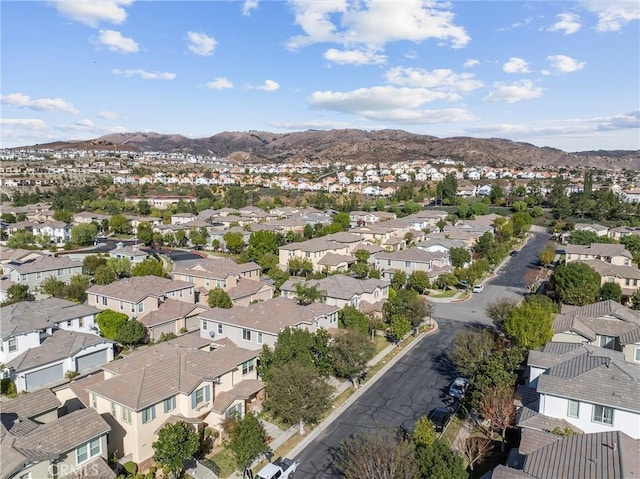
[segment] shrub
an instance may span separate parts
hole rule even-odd
[[[135,462],[131,461],[127,461],[123,466],[126,471],[131,475],[133,475],[137,474],[138,466]]]
[[[69,380],[72,380],[81,374],[77,371],[67,370],[65,374],[65,378]]]

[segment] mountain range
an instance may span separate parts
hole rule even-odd
[[[382,130],[368,131],[353,129],[337,129],[333,130],[312,130],[288,133],[273,133],[261,131],[235,132],[222,132],[209,137],[192,139],[181,135],[145,132],[109,134],[92,140],[61,142],[35,145],[31,148],[68,149],[105,149],[137,151],[156,151],[215,156],[240,164],[267,162],[294,162],[298,161],[334,163],[340,161],[353,164],[446,158],[465,161],[467,165],[506,167],[591,167],[601,169],[640,169],[640,151],[588,151],[571,153],[548,147],[539,147],[526,143],[497,138],[450,137],[444,138],[410,133],[402,130]]]

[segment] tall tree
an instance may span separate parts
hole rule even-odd
[[[552,264],[554,260],[556,255],[556,249],[550,245],[546,247],[539,253],[538,258],[544,267],[548,267]]]
[[[71,228],[71,238],[74,243],[83,246],[92,245],[97,237],[97,227],[92,223],[87,224],[80,224],[76,225]]]
[[[453,451],[447,442],[439,438],[429,447],[416,447],[416,459],[419,471],[419,477],[422,479],[429,479],[433,478],[444,479],[468,479],[468,474],[463,459],[458,453]]]
[[[262,455],[269,452],[268,436],[264,428],[258,419],[254,414],[249,413],[242,417],[234,415],[224,421],[222,426],[228,436],[224,443],[225,448],[231,452],[236,467],[243,471],[243,477],[245,477],[253,461]]]
[[[448,204],[450,205],[455,203],[457,196],[458,182],[455,173],[448,173],[445,177],[436,187],[436,203],[439,199],[441,204]]]
[[[481,332],[461,330],[456,334],[450,353],[450,357],[460,374],[470,378],[475,376],[484,362],[493,354],[497,346],[495,334],[488,329],[483,329]]]
[[[209,291],[207,298],[208,306],[212,308],[221,308],[228,309],[232,307],[233,305],[232,301],[227,292],[221,288],[217,287]]]
[[[615,301],[619,303],[622,301],[622,290],[620,285],[616,283],[606,282],[601,288],[599,295],[599,300],[611,300]]]
[[[408,280],[408,286],[412,289],[420,294],[424,294],[430,287],[431,285],[428,273],[424,271],[419,270],[415,270],[409,275]]]
[[[244,239],[243,238],[243,234],[239,232],[228,232],[223,235],[223,239],[225,243],[226,247],[228,251],[234,254],[240,254],[245,247]]]
[[[353,306],[347,305],[339,311],[339,325],[343,328],[357,330],[367,335],[369,331],[369,323],[366,315]]]
[[[559,265],[555,270],[551,278],[551,282],[554,293],[562,303],[581,306],[595,302],[600,291],[601,277],[595,270],[586,264],[581,262],[571,262],[565,264]]]
[[[305,282],[299,282],[295,284],[295,291],[297,300],[299,304],[304,305],[308,305],[317,301],[323,298],[326,292],[320,290],[318,284],[305,284]]]
[[[265,407],[286,424],[298,424],[300,433],[304,435],[304,424],[312,424],[318,422],[331,405],[331,395],[334,389],[313,367],[293,362],[288,362],[273,368],[271,375],[271,379],[267,381],[266,388],[267,398],[265,402]]]
[[[152,276],[165,277],[166,275],[163,266],[163,262],[154,258],[147,258],[141,262],[136,264],[131,267],[131,276]]]
[[[489,421],[491,429],[499,431],[502,439],[501,449],[504,453],[506,444],[506,430],[514,427],[515,410],[514,399],[514,391],[512,387],[496,385],[488,388],[483,392],[482,398],[479,403],[478,411],[483,418]]]
[[[464,267],[466,264],[471,262],[471,255],[467,249],[461,247],[457,248],[450,248],[450,254],[451,264],[455,267]]]
[[[485,311],[486,315],[491,319],[498,330],[502,330],[505,322],[509,317],[516,306],[516,302],[513,300],[505,298],[501,298],[487,304]]]
[[[134,319],[127,321],[119,328],[115,338],[116,341],[127,346],[131,347],[142,342],[145,337],[147,332],[145,326],[140,322]]]
[[[161,427],[157,434],[158,439],[152,445],[154,452],[154,459],[161,464],[168,467],[175,477],[179,477],[183,469],[185,460],[192,458],[199,448],[200,444],[199,438],[193,426],[183,421],[179,421],[173,424],[169,423]]]
[[[335,375],[339,378],[349,379],[354,387],[357,385],[356,378],[362,375],[367,369],[368,363],[373,357],[375,353],[375,346],[367,334],[355,329],[347,329],[335,339],[332,349],[332,356]]]
[[[96,315],[96,322],[100,330],[101,335],[107,339],[116,340],[118,333],[124,324],[128,321],[128,317],[126,314],[117,312],[109,309],[106,309]]]
[[[547,303],[532,301],[524,301],[522,304],[513,308],[504,322],[502,326],[504,331],[507,336],[523,349],[528,350],[537,348],[545,344],[550,341],[553,335],[554,308],[552,303]]]

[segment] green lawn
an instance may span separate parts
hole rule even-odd
[[[456,290],[448,290],[441,293],[434,294],[430,295],[431,297],[436,298],[450,298],[456,295],[459,292]]]
[[[232,456],[230,452],[224,450],[212,456],[208,459],[218,466],[220,472],[219,477],[223,478],[227,478],[233,473],[235,469]]]

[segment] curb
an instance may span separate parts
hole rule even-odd
[[[438,322],[432,319],[433,328],[427,331],[413,341],[405,347],[395,356],[390,360],[368,381],[354,392],[351,396],[311,431],[305,437],[302,441],[289,451],[288,457],[294,458],[298,455],[316,438],[331,424],[367,390],[397,362],[425,337],[438,331]],[[383,362],[386,355],[381,358]],[[391,346],[391,348],[396,348],[396,346]],[[390,349],[390,352],[394,349]]]

